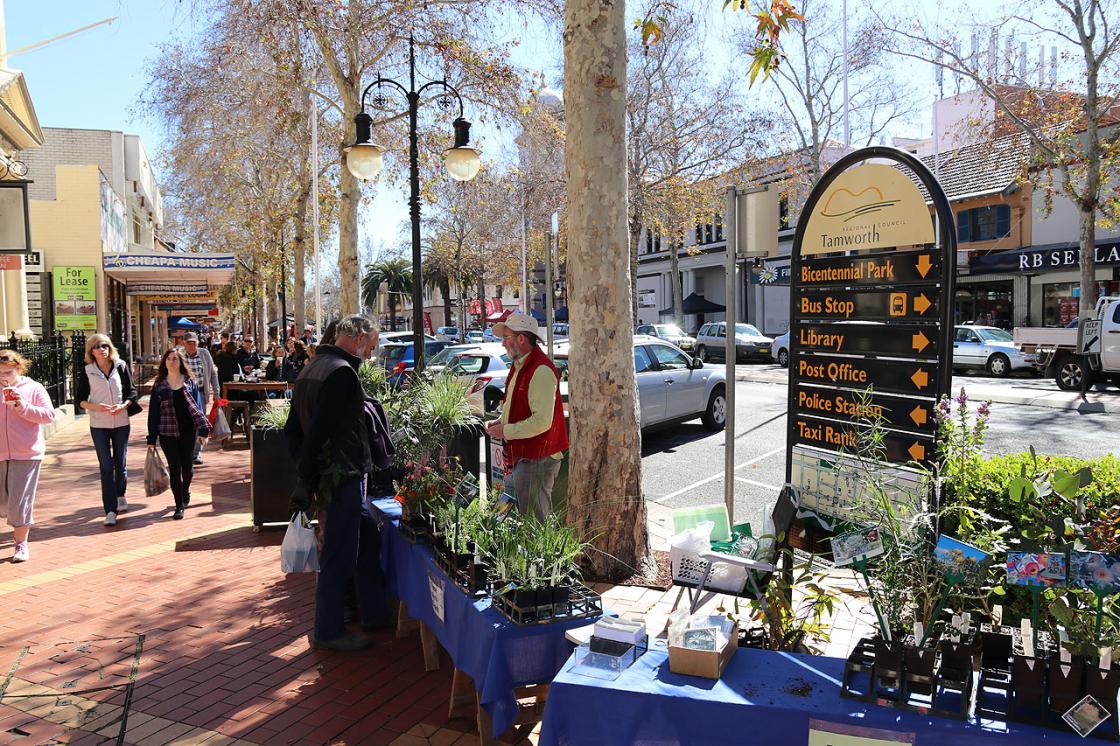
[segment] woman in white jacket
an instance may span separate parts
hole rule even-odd
[[[138,396],[128,365],[119,359],[117,350],[107,335],[96,333],[87,338],[85,348],[85,366],[78,378],[76,405],[89,413],[91,434],[99,461],[101,482],[101,493],[105,515],[104,526],[115,525],[118,513],[126,511],[129,507],[125,495],[127,484],[127,445],[130,433],[129,415],[139,411]]]

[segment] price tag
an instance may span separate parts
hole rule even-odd
[[[432,610],[437,619],[443,624],[445,621],[445,581],[438,574],[429,571],[428,576]]]

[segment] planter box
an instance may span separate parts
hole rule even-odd
[[[289,454],[282,430],[252,427],[250,433],[250,461],[251,475],[250,496],[252,523],[257,528],[267,524],[285,524],[290,520],[289,499],[298,478],[296,461]]]

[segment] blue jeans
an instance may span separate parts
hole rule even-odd
[[[127,465],[126,461],[127,445],[130,433],[130,424],[115,428],[91,428],[91,434],[99,463],[102,499],[105,513],[117,512],[118,498],[125,495],[127,484]]]
[[[365,477],[355,477],[338,486],[326,513],[326,522],[323,546],[320,556],[320,572],[317,580],[314,638],[321,641],[334,639],[345,633],[343,617],[347,585],[356,580],[358,603],[363,624],[376,624],[385,620],[390,614],[384,591],[384,582],[380,566],[380,534],[365,496]]]

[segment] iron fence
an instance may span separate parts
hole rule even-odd
[[[85,337],[81,332],[75,332],[70,338],[57,334],[42,337],[34,341],[11,340],[5,343],[0,343],[0,348],[13,349],[29,360],[30,366],[28,376],[44,386],[55,406],[72,403],[76,386],[75,377],[83,367]]]

